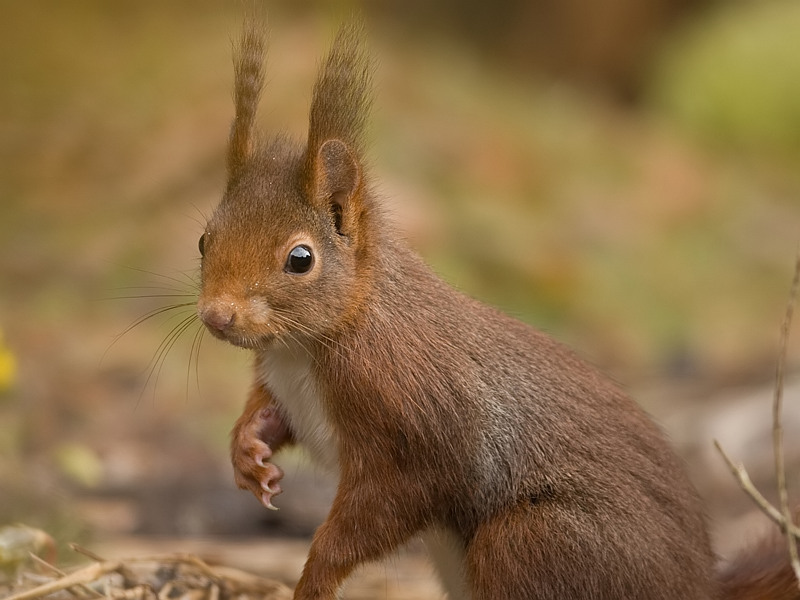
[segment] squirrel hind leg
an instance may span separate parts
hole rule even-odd
[[[622,598],[646,598],[650,600],[685,599],[710,600],[714,597],[708,575],[696,564],[683,569],[675,562],[665,564],[663,550],[635,546],[632,541],[643,536],[625,535],[625,524],[602,522],[610,515],[590,514],[580,508],[553,502],[522,501],[479,525],[466,550],[465,569],[472,600],[486,600],[500,598],[524,598],[534,600],[562,600],[566,598],[592,598],[596,600],[618,600]],[[686,556],[686,563],[698,560],[696,556]]]

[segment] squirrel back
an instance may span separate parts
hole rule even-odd
[[[339,475],[339,488],[328,518],[317,532],[295,598],[334,599],[347,575],[362,562],[379,559],[417,534],[426,538],[451,598],[491,599],[619,598],[735,600],[796,600],[800,595],[752,596],[747,581],[716,577],[701,502],[661,432],[617,386],[551,338],[459,292],[442,282],[393,231],[367,176],[362,135],[370,102],[370,65],[359,24],[342,27],[313,87],[308,139],[304,145],[281,136],[263,142],[254,134],[254,116],[263,83],[263,41],[257,23],[248,23],[236,60],[235,117],[228,150],[228,186],[202,237],[200,316],[214,336],[254,352],[256,362],[254,388],[232,435],[232,455],[237,482],[271,507],[281,473],[269,460],[281,444],[297,442],[310,447],[312,456]],[[768,580],[785,577],[788,562],[761,574]]]

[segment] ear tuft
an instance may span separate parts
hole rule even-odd
[[[371,87],[373,64],[367,52],[364,37],[364,24],[358,20],[353,20],[340,28],[330,49],[322,64],[313,90],[309,118],[308,147],[308,161],[314,161],[324,143],[333,140],[342,140],[356,156],[362,156],[364,131],[372,97]]]
[[[372,62],[367,53],[364,41],[364,24],[358,20],[353,20],[340,28],[330,50],[322,64],[313,90],[309,118],[309,128],[304,170],[313,200],[321,209],[329,211],[338,234],[351,238],[355,235],[363,207],[361,193],[363,178],[360,160],[362,155],[364,127],[371,100]]]
[[[249,16],[245,21],[241,38],[234,52],[234,93],[235,115],[231,129],[227,159],[229,180],[236,178],[242,170],[252,154],[254,144],[256,112],[264,83],[263,65],[266,53],[266,30],[262,18],[255,14]]]

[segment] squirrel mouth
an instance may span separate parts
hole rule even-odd
[[[236,330],[232,328],[219,329],[206,323],[206,329],[216,338],[237,347],[250,350],[256,350],[265,347],[271,341],[274,336],[270,335],[265,336],[263,335],[247,334]]]

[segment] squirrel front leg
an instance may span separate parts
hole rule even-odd
[[[380,559],[404,543],[425,526],[423,504],[413,502],[414,494],[399,493],[403,487],[385,480],[379,481],[372,477],[366,480],[358,478],[359,484],[353,483],[356,479],[343,474],[337,493],[326,521],[319,527],[314,537],[302,576],[295,590],[294,600],[335,600],[345,579],[360,564]]]
[[[269,460],[276,451],[285,444],[293,442],[293,436],[290,428],[281,415],[272,395],[265,386],[255,383],[251,391],[242,414],[237,420],[231,434],[231,459],[234,471],[235,482],[239,488],[251,491],[266,508],[275,509],[270,500],[282,491],[279,482],[283,475],[283,471]]]

